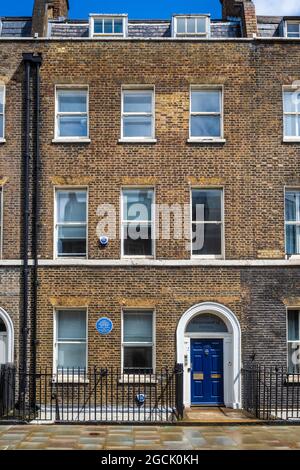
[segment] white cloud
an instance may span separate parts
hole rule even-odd
[[[257,15],[279,16],[300,15],[300,4],[299,0],[253,0],[256,6]]]

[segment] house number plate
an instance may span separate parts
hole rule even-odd
[[[204,380],[204,374],[202,373],[194,373],[193,376],[193,380]]]

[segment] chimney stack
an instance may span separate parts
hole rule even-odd
[[[222,7],[222,16],[224,20],[229,17],[234,17],[242,19],[243,33],[244,37],[252,38],[257,35],[257,22],[256,11],[255,6],[252,0],[220,0]]]
[[[34,0],[34,3],[32,17],[32,29],[31,33],[34,38],[35,36],[42,37],[47,37],[48,21],[50,19],[58,19],[62,17],[67,18],[69,9],[69,0]]]

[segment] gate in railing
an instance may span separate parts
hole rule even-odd
[[[300,372],[290,373],[285,367],[268,367],[256,365],[242,370],[243,386],[243,407],[245,410],[259,419],[266,420],[300,421]]]
[[[1,376],[1,384],[0,389],[6,390],[4,400],[0,401],[0,419],[7,420],[12,419],[25,422],[96,422],[106,423],[119,422],[123,423],[172,422],[179,420],[183,417],[183,368],[181,364],[177,364],[174,369],[165,368],[151,375],[142,371],[137,371],[133,374],[125,373],[113,368],[96,368],[87,370],[73,369],[62,369],[54,372],[48,369],[39,370],[37,374],[27,374],[11,369]],[[18,386],[26,382],[26,392],[22,393]]]

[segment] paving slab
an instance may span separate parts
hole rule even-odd
[[[234,450],[238,449],[251,450],[281,450],[285,449],[294,450],[300,450],[300,426],[268,426],[264,425],[246,426],[241,425],[235,426],[231,424],[219,426],[160,426],[107,426],[103,425],[95,426],[72,425],[64,426],[56,425],[0,426],[0,450],[16,449],[21,450],[43,449],[52,450],[74,449],[91,450],[128,450],[132,449],[147,450],[220,450]]]

